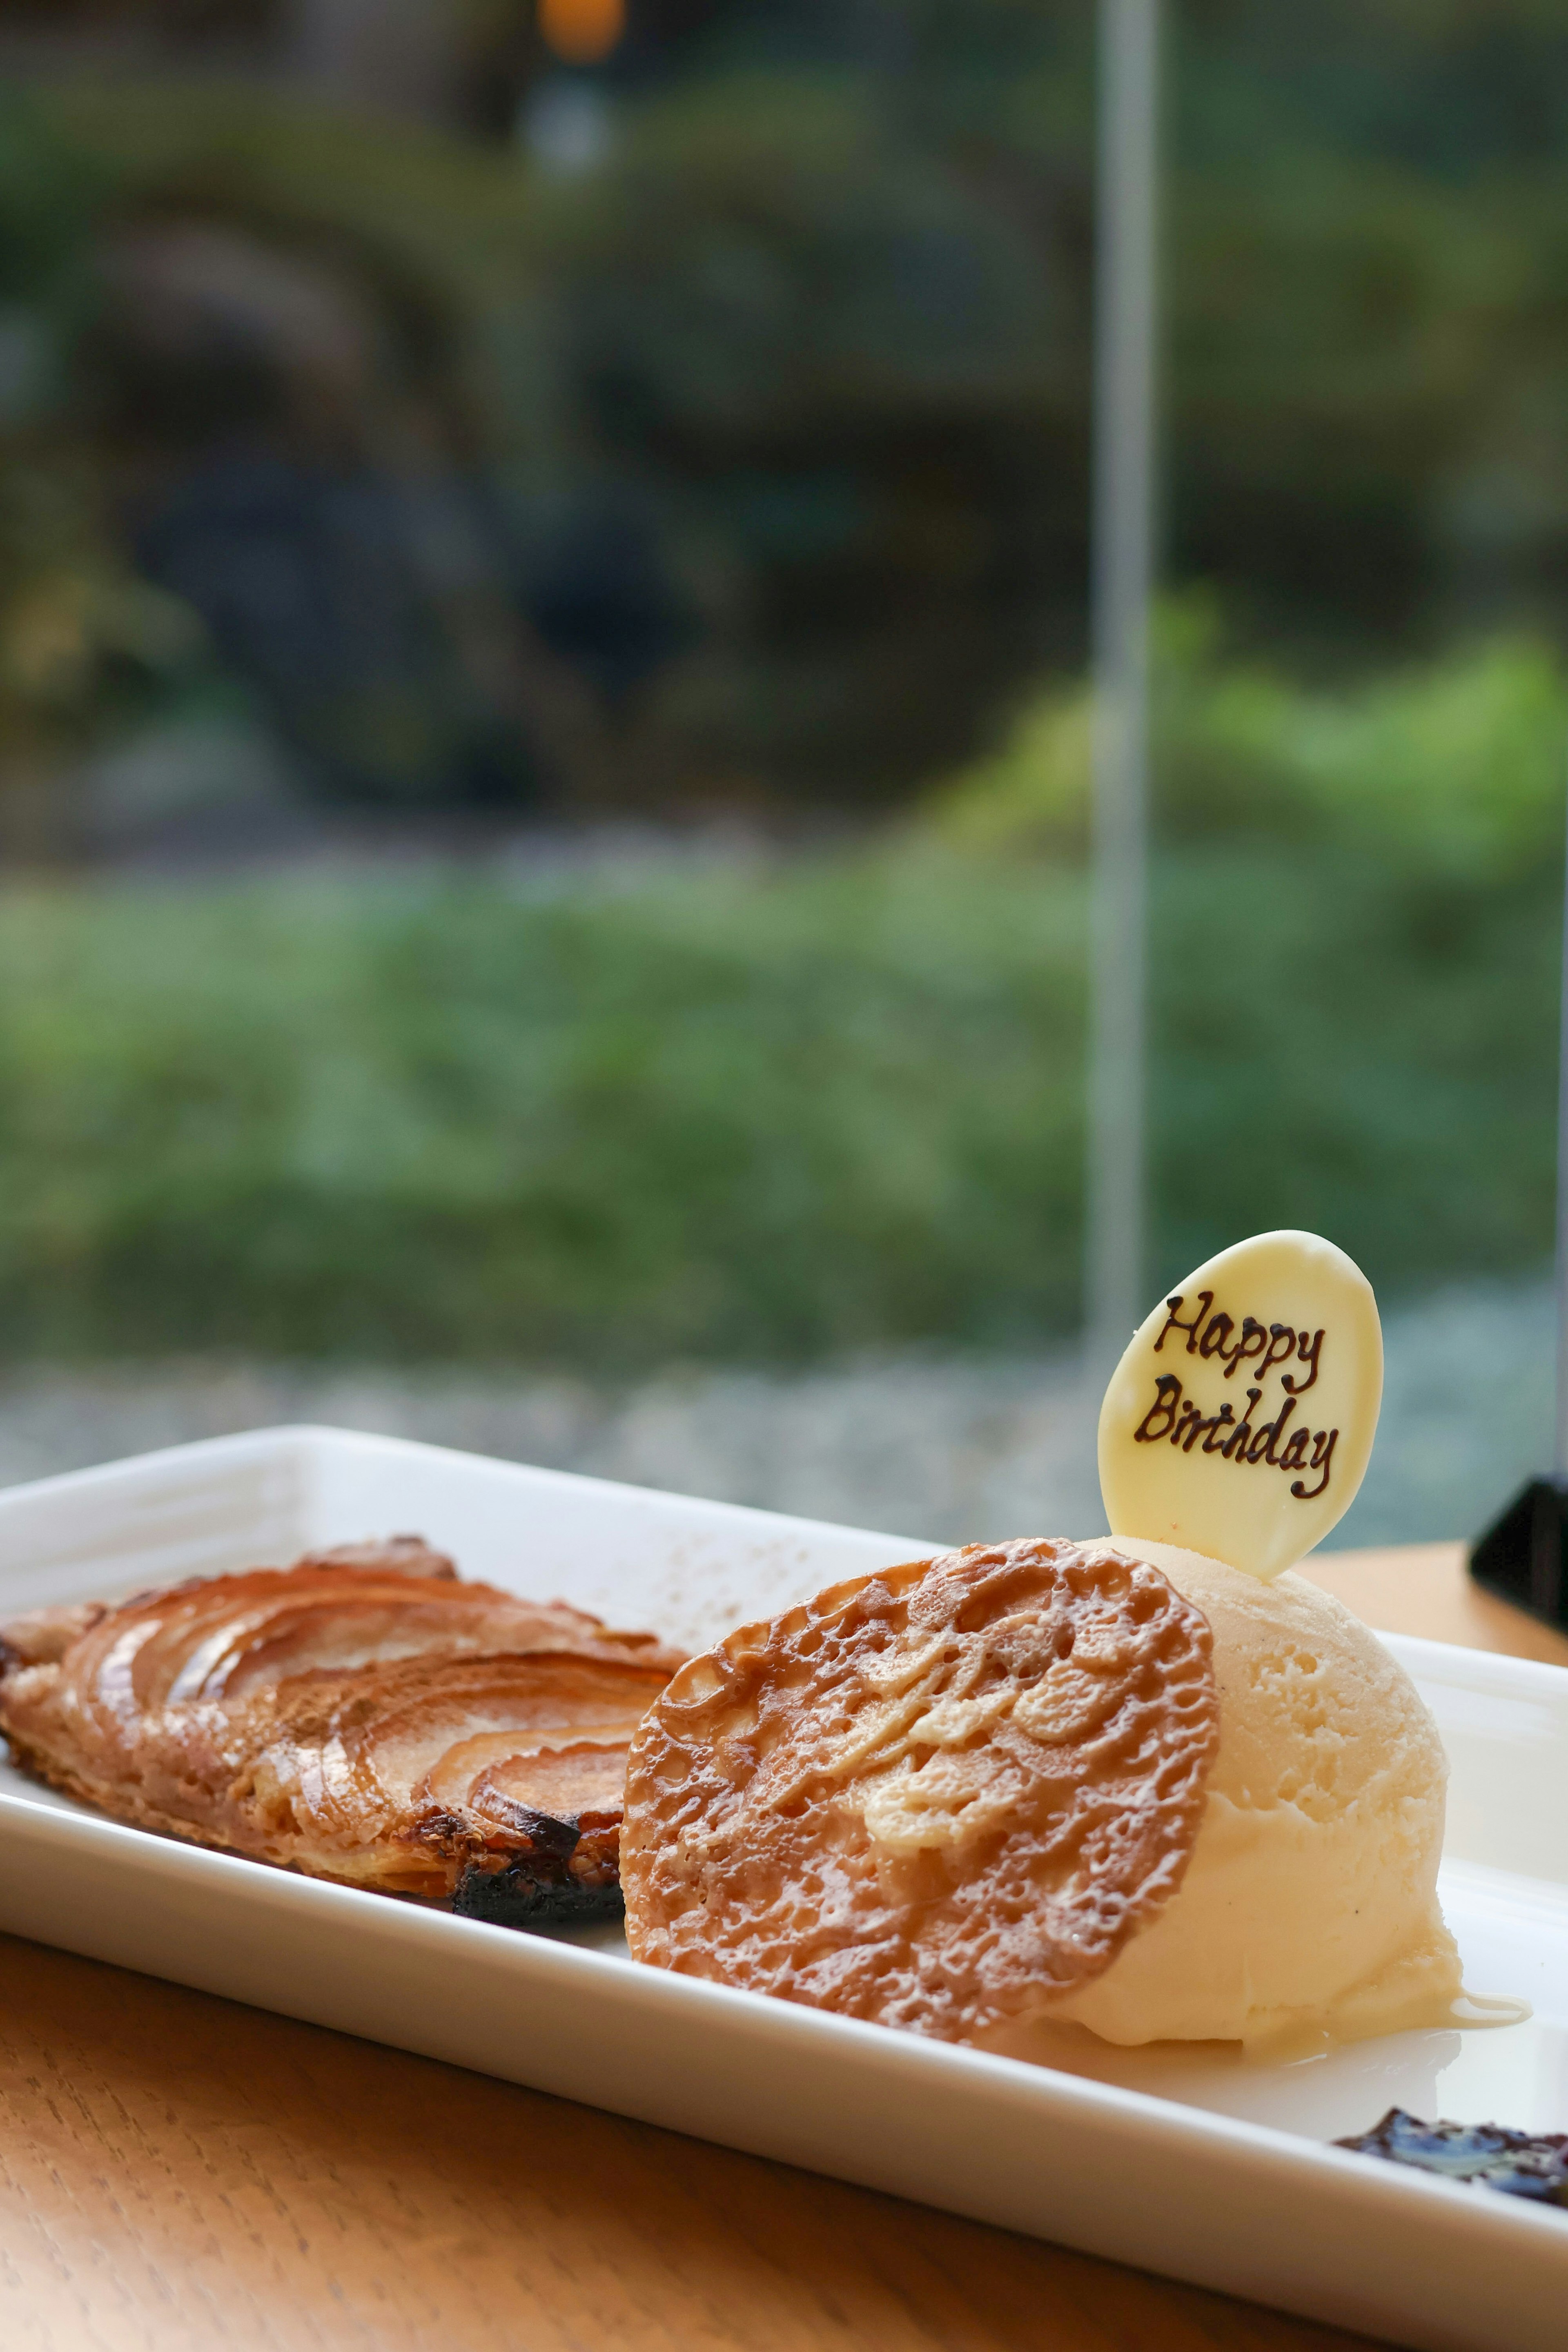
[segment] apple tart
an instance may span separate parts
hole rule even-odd
[[[449,1559],[408,1538],[310,1555],[288,1568],[196,1580],[124,1601],[30,1612],[0,1632],[0,1725],[23,1767],[120,1821],[297,1871],[395,1894],[450,1901],[468,1915],[524,1927],[618,1910],[618,1849],[626,1741],[680,1659],[648,1634],[618,1633],[564,1603],[532,1603],[488,1584],[460,1581]]]

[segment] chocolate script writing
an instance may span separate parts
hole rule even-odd
[[[1238,1338],[1233,1318],[1223,1311],[1210,1315],[1215,1293],[1200,1292],[1195,1314],[1184,1322],[1179,1311],[1185,1303],[1184,1294],[1167,1298],[1167,1320],[1154,1342],[1154,1352],[1161,1352],[1166,1337],[1173,1330],[1185,1333],[1186,1352],[1207,1360],[1216,1358],[1225,1365],[1224,1377],[1228,1381],[1242,1363],[1256,1363],[1258,1379],[1265,1381],[1270,1369],[1296,1358],[1310,1370],[1304,1381],[1281,1372],[1281,1385],[1289,1394],[1304,1394],[1317,1381],[1323,1329],[1310,1334],[1277,1321],[1266,1327],[1250,1316],[1244,1317]]]
[[[1184,1381],[1173,1372],[1157,1375],[1154,1399],[1133,1433],[1136,1443],[1167,1442],[1189,1454],[1196,1448],[1232,1462],[1297,1473],[1289,1490],[1296,1499],[1315,1499],[1328,1486],[1339,1429],[1311,1431],[1305,1423],[1289,1428],[1300,1399],[1317,1381],[1325,1331],[1306,1332],[1279,1322],[1266,1325],[1246,1315],[1238,1332],[1234,1318],[1223,1311],[1213,1314],[1214,1292],[1204,1291],[1191,1318],[1183,1318],[1184,1295],[1167,1299],[1168,1318],[1153,1343],[1158,1353],[1172,1331],[1184,1334],[1186,1354],[1219,1362],[1227,1381],[1243,1363],[1252,1369],[1258,1384],[1247,1387],[1246,1412],[1238,1418],[1229,1400],[1210,1414],[1184,1391]],[[1273,1420],[1253,1425],[1268,1371],[1293,1360],[1308,1370],[1305,1379],[1280,1372],[1284,1399]],[[1308,1486],[1307,1473],[1319,1474],[1316,1485]]]

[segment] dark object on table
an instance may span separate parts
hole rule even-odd
[[[1552,1626],[1568,1628],[1568,1480],[1533,1478],[1470,1550],[1469,1571],[1479,1584]]]
[[[1533,2136],[1494,2125],[1466,2126],[1446,2121],[1427,2124],[1395,2106],[1367,2135],[1335,2141],[1337,2147],[1534,2200],[1568,2206],[1568,2133]]]

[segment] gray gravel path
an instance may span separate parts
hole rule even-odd
[[[949,1541],[1042,1529],[1086,1533],[1103,1528],[1094,1469],[1095,1405],[1070,1355],[974,1360],[904,1354],[793,1375],[693,1368],[620,1389],[564,1379],[199,1362],[14,1373],[0,1383],[0,1485],[201,1437],[300,1419],[404,1435],[575,1471]],[[1528,1472],[1550,1465],[1553,1346],[1551,1288],[1539,1283],[1458,1287],[1388,1315],[1388,1377],[1378,1444],[1362,1496],[1330,1541],[1336,1546],[1475,1534]]]

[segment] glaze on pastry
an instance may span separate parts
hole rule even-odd
[[[565,1603],[530,1603],[488,1584],[461,1582],[446,1557],[407,1538],[310,1555],[291,1567],[195,1580],[123,1602],[30,1612],[0,1637],[0,1725],[23,1767],[121,1821],[311,1874],[405,1895],[453,1899],[469,1914],[521,1925],[618,1908],[618,1850],[626,1742],[679,1659],[648,1635],[618,1633]]]

